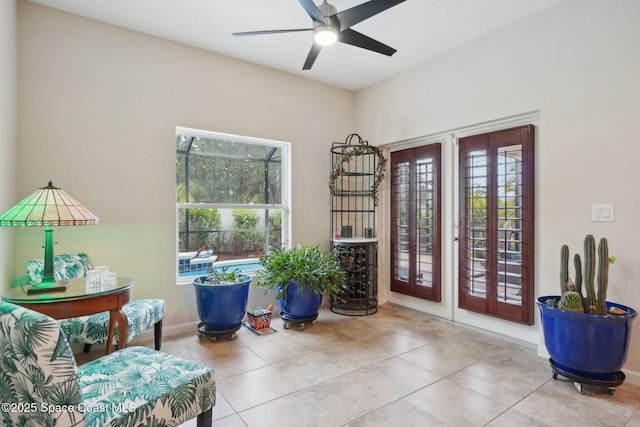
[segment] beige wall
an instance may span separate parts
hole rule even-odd
[[[17,155],[17,118],[16,114],[17,102],[17,77],[16,4],[15,0],[0,1],[0,154],[0,206],[0,212],[4,212],[13,205],[17,189],[15,164]],[[0,226],[0,279],[5,283],[10,283],[15,274],[12,267],[15,262],[15,233],[13,229]]]
[[[535,277],[536,296],[559,293],[559,250],[563,243],[569,244],[572,252],[582,252],[582,241],[586,233],[608,238],[611,253],[618,259],[610,269],[609,299],[640,310],[640,250],[640,199],[637,195],[635,171],[640,157],[639,124],[640,28],[637,24],[640,2],[633,0],[606,2],[595,0],[569,0],[527,19],[396,76],[359,93],[357,97],[357,129],[371,141],[388,144],[536,110],[540,111],[536,175],[536,254]],[[517,326],[457,309],[454,299],[447,301],[453,319],[539,344],[539,315],[533,327]],[[637,320],[632,332],[631,349],[625,369],[640,373],[640,325]],[[614,203],[616,221],[607,223],[590,222],[592,203]],[[431,312],[438,312],[442,308],[392,295],[388,298]],[[448,167],[447,218],[453,217],[453,169]],[[447,265],[451,273],[455,248],[450,238],[446,243]],[[455,288],[454,276],[450,274],[444,278],[447,289]],[[452,221],[446,235],[453,238]],[[449,144],[447,162],[453,163]],[[381,280],[388,291],[386,275]]]
[[[570,0],[356,94],[281,73],[48,9],[20,0],[18,4],[19,112],[19,155],[0,159],[2,173],[18,157],[18,195],[22,197],[51,179],[81,201],[102,219],[99,226],[56,230],[57,252],[84,250],[119,273],[136,277],[135,297],[163,297],[168,303],[167,329],[196,320],[191,289],[174,285],[175,214],[173,133],[176,125],[292,142],[293,159],[294,241],[326,244],[328,221],[327,169],[329,144],[356,130],[373,144],[388,144],[539,109],[540,115],[537,166],[536,295],[558,293],[558,248],[565,242],[578,251],[585,233],[608,237],[618,261],[611,269],[610,299],[640,308],[640,253],[636,248],[640,202],[635,195],[631,173],[640,149],[635,137],[637,129],[640,60],[637,45],[640,31],[633,19],[639,14],[640,3],[633,0],[605,3],[595,0]],[[539,318],[533,327],[519,326],[455,309],[455,294],[440,309],[417,301],[402,300],[404,304],[430,312],[447,313],[455,320],[539,344]],[[20,273],[26,259],[40,255],[42,230],[18,229],[17,258],[11,277]],[[591,223],[591,203],[615,203],[616,222]],[[627,368],[640,373],[640,327],[635,326]],[[1,181],[0,204],[6,207],[15,202],[13,187]],[[388,295],[385,250],[381,250],[382,300]],[[447,216],[453,217],[452,174],[448,177]],[[444,286],[455,288],[450,255]],[[2,43],[11,43],[12,31],[1,24]],[[12,105],[11,96],[2,91],[0,102]],[[451,162],[452,147],[446,147],[447,161]],[[2,140],[3,153],[13,147]],[[0,111],[0,122],[12,119]],[[453,244],[447,243],[448,255],[454,252]],[[3,64],[0,73],[12,69]],[[446,233],[453,234],[450,220]]]
[[[109,265],[112,271],[136,278],[133,298],[158,297],[167,300],[166,333],[174,326],[196,321],[195,300],[191,286],[175,286],[175,127],[180,126],[291,142],[292,154],[293,241],[309,244],[319,244],[328,249],[329,223],[328,200],[329,149],[333,141],[340,140],[353,131],[355,98],[353,93],[181,45],[61,12],[24,1],[18,1],[19,126],[18,189],[21,198],[51,180],[81,202],[100,218],[100,225],[87,227],[58,227],[55,233],[56,253],[85,250],[95,263]],[[18,230],[16,273],[21,275],[25,260],[41,256],[42,229]]]

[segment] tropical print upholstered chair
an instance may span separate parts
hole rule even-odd
[[[162,338],[162,322],[165,312],[165,301],[161,299],[140,299],[131,301],[123,306],[123,310],[127,317],[128,323],[127,342],[129,342],[154,325],[154,333],[155,349],[160,351]],[[70,343],[75,344],[85,344],[84,351],[88,352],[92,344],[105,344],[107,340],[109,323],[109,312],[102,312],[93,315],[64,319],[59,321]],[[85,253],[60,254],[54,257],[54,276],[56,280],[66,280],[79,277],[85,277],[88,271],[94,268],[89,256]],[[43,259],[35,259],[27,262],[27,272],[30,283],[35,284],[42,282],[44,266]],[[116,328],[113,345],[117,344],[119,337],[119,332]]]
[[[64,254],[54,256],[54,278],[58,281],[66,280],[78,277],[86,277],[87,271],[91,270],[93,266],[90,259],[86,253],[76,253],[74,254]],[[31,284],[37,284],[41,282],[44,274],[44,259],[34,259],[27,261],[27,275]]]
[[[122,307],[127,317],[128,328],[126,341],[129,342],[153,325],[155,349],[160,351],[162,336],[162,322],[165,311],[165,302],[161,299],[142,299],[130,301]],[[91,344],[104,344],[107,340],[110,317],[108,312],[99,312],[98,314],[58,320],[70,343],[85,345],[84,351],[89,352]],[[119,338],[119,331],[116,327],[113,345],[117,345]]]
[[[70,346],[57,321],[43,314],[5,302],[0,302],[0,348],[2,352],[0,359],[0,425],[8,427],[28,426],[91,427],[177,426],[197,416],[198,427],[211,426],[216,396],[215,376],[211,369],[187,360],[144,347],[129,347],[91,361],[78,367]]]

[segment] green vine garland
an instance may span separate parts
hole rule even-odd
[[[375,146],[370,146],[367,141],[363,141],[357,134],[352,134],[347,137],[345,148],[342,153],[336,157],[329,180],[329,186],[332,194],[336,194],[336,186],[339,179],[345,172],[344,165],[350,161],[353,157],[372,154],[378,156],[378,162],[374,174],[374,181],[370,189],[371,196],[376,207],[378,204],[378,186],[384,178],[385,174],[387,159],[385,158],[381,149]],[[350,141],[355,135],[359,140],[359,145],[350,145]]]

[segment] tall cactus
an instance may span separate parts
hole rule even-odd
[[[579,254],[575,254],[574,258],[575,278],[575,284],[577,292],[581,293],[582,295],[582,270],[581,259]]]
[[[608,243],[606,238],[601,238],[598,247],[598,280],[597,301],[596,314],[600,314],[602,315],[607,314],[606,297],[608,282],[609,257],[608,252]]]
[[[584,242],[584,282],[586,289],[585,313],[596,314],[597,300],[594,283],[595,273],[595,240],[593,235],[586,235]]]
[[[582,285],[584,285],[586,296],[583,300],[584,313],[605,315],[609,314],[606,304],[606,298],[608,283],[608,278],[609,264],[614,262],[615,257],[609,257],[608,248],[608,243],[606,238],[601,238],[598,245],[597,252],[597,262],[598,266],[597,283],[597,294],[595,285],[596,273],[596,249],[594,235],[587,235],[584,240],[584,275],[582,272],[582,263],[580,255],[575,254],[574,258],[575,276],[575,283],[571,282],[568,269],[569,249],[566,244],[561,247],[560,283],[563,298],[567,292],[575,291],[578,295],[583,296],[582,289]]]
[[[569,280],[568,264],[569,254],[569,249],[567,245],[562,245],[561,250],[560,276],[560,281],[561,295],[565,294],[567,290],[567,284]]]

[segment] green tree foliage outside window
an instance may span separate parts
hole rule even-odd
[[[233,244],[236,250],[242,251],[247,250],[254,250],[260,248],[261,244],[263,244],[264,240],[260,238],[259,232],[256,231],[260,218],[259,214],[256,211],[248,209],[239,208],[232,211],[232,216],[234,221]]]
[[[269,210],[269,245],[274,248],[281,247],[282,243],[282,210]]]
[[[214,236],[212,236],[214,230],[220,230],[222,225],[222,219],[218,209],[204,208],[188,210],[189,220],[189,225],[191,233],[192,244],[197,248],[205,246],[213,247]]]
[[[282,199],[281,186],[282,175],[281,166],[281,150],[277,150],[266,162],[265,157],[272,147],[233,143],[208,139],[196,138],[197,149],[192,149],[189,154],[178,151],[176,160],[177,196],[179,202],[196,203],[200,202],[213,203],[280,203]],[[185,182],[188,176],[189,183],[189,200],[185,200]],[[265,182],[265,171],[268,178]]]

